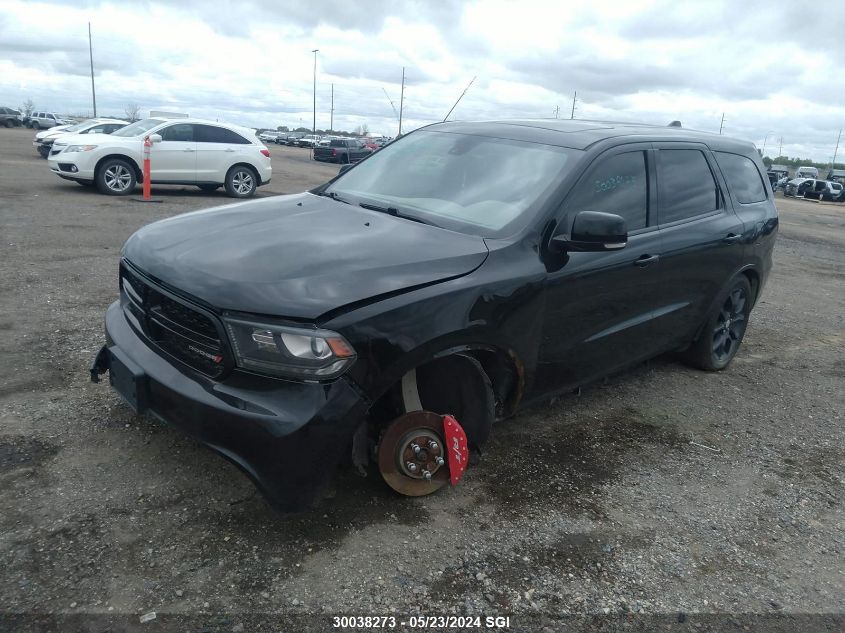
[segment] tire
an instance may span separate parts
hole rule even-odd
[[[197,186],[199,189],[205,192],[213,192],[217,190],[221,185],[211,184],[202,184]]]
[[[47,149],[39,148],[38,150],[41,157],[45,159],[47,159],[51,150]]]
[[[121,159],[108,159],[101,164],[97,172],[95,180],[97,187],[101,193],[115,196],[131,194],[134,190],[137,180],[134,167],[127,160]]]
[[[254,195],[258,185],[258,178],[254,169],[244,165],[236,165],[229,170],[226,176],[225,183],[226,192],[230,197],[239,198],[248,198]]]
[[[707,371],[719,371],[725,369],[734,358],[742,342],[747,326],[753,298],[751,286],[745,275],[738,275],[720,296],[715,307],[708,316],[699,336],[685,353],[685,358],[691,365]]]
[[[342,165],[343,164],[349,164],[350,162],[349,154],[347,153],[342,156],[340,161]]]
[[[30,126],[33,130],[37,130],[40,129],[40,125],[36,121],[32,121],[30,124]]]

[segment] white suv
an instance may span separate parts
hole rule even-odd
[[[128,121],[113,119],[91,119],[69,126],[59,126],[37,133],[33,141],[33,146],[43,158],[47,158],[52,149],[58,153],[63,147],[63,143],[57,137],[74,134],[109,134],[127,125]]]
[[[38,111],[32,113],[29,117],[26,124],[33,129],[47,129],[62,125],[66,125],[72,123],[72,121],[67,120],[54,113]]]
[[[149,136],[152,142],[150,161],[152,184],[191,184],[210,192],[224,185],[229,196],[240,198],[252,197],[258,186],[269,183],[272,173],[270,152],[255,136],[254,130],[210,121],[187,119],[149,118],[134,123],[109,134],[62,136],[63,150],[51,153],[48,159],[51,170],[62,178],[75,181],[88,186],[96,185],[102,193],[110,195],[126,195],[132,193],[137,183],[142,182],[143,146],[144,138]]]

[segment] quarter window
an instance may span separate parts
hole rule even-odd
[[[165,128],[160,133],[163,141],[194,142],[194,124],[176,124]]]
[[[739,203],[744,204],[749,204],[763,201],[767,199],[766,189],[759,171],[753,161],[747,157],[735,154],[722,152],[715,152],[716,158],[727,183]]]
[[[657,152],[658,204],[659,221],[661,225],[713,212],[720,208],[719,199],[719,191],[704,154],[700,151],[687,149],[671,150],[662,149]]]
[[[197,142],[214,143],[239,144],[250,144],[247,140],[235,132],[225,128],[209,125],[196,125],[196,138]]]
[[[624,218],[629,231],[647,227],[648,183],[645,154],[642,150],[614,155],[602,160],[597,166],[591,169],[586,178],[578,183],[567,206],[571,213],[589,210],[616,214]]]

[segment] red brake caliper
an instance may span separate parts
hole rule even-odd
[[[451,415],[443,415],[444,435],[446,446],[450,475],[450,479],[453,486],[457,484],[466,470],[468,459],[468,449],[466,433],[456,419]]]

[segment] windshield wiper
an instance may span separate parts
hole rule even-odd
[[[366,209],[385,213],[397,217],[441,228],[435,223],[413,216],[402,214],[401,215],[396,207],[386,207],[364,202],[360,202],[359,206]]]
[[[353,204],[346,200],[341,197],[335,192],[326,192],[324,191],[317,194],[318,196],[328,197],[333,200],[346,204]]]

